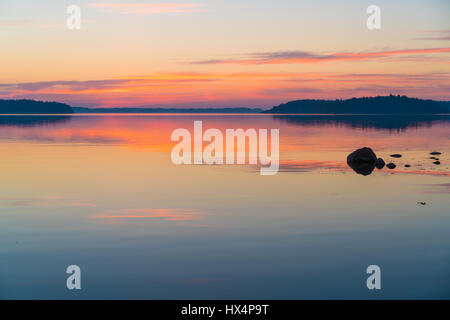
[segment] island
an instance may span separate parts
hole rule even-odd
[[[355,98],[343,100],[339,99],[335,100],[315,100],[309,99],[293,101],[281,104],[263,112],[271,114],[367,114],[365,115],[374,114],[444,114],[449,112],[449,107],[447,103],[430,100],[426,100],[397,95]]]
[[[53,102],[40,101],[24,99],[20,100],[6,100],[0,99],[0,114],[69,114],[74,113],[72,107],[68,105],[63,103]]]

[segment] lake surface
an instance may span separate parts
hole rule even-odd
[[[450,298],[450,122],[448,116],[419,116],[407,118],[392,116],[285,116],[259,115],[132,115],[0,116],[0,298],[5,299],[305,299],[387,299]],[[275,176],[261,176],[256,165],[173,165],[170,155],[174,143],[170,139],[172,131],[178,128],[193,130],[193,120],[202,120],[204,129],[255,128],[280,128],[280,171]],[[393,161],[398,168],[377,170],[366,177],[356,173],[345,164],[348,153],[365,146],[370,147],[387,162]],[[79,265],[82,273],[82,289],[69,291],[66,287],[68,265]],[[368,290],[366,268],[370,265],[380,265],[382,290]],[[442,152],[439,165],[429,158],[432,151]],[[392,153],[402,153],[402,159],[389,158]]]

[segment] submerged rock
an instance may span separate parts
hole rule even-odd
[[[435,152],[431,152],[428,154],[433,155],[441,155],[441,152],[433,151]]]
[[[355,172],[364,176],[370,175],[373,171],[375,167],[373,163],[363,162],[358,162],[354,163],[350,163],[349,165]]]
[[[438,165],[440,165],[440,161],[437,161],[433,162],[433,164]]]
[[[424,205],[426,205],[426,202],[417,202],[417,204]]]
[[[387,168],[391,169],[391,170],[396,168],[396,165],[394,163],[390,163],[386,165],[387,167]]]
[[[412,166],[408,164],[407,164],[403,165],[408,168]]]
[[[376,168],[380,170],[385,166],[385,162],[382,158],[378,158],[375,162],[374,164]]]
[[[396,158],[400,158],[403,156],[400,154],[393,154],[391,155],[389,156],[391,157]]]

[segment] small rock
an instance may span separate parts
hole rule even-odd
[[[428,153],[431,155],[441,155],[441,152],[433,151],[435,152]]]
[[[396,168],[396,165],[394,163],[390,163],[386,165],[387,167],[387,168],[391,169],[391,170]]]
[[[396,158],[400,158],[403,156],[400,154],[393,154],[391,155],[389,156],[391,157]]]
[[[417,204],[424,205],[426,205],[426,202],[417,202]]]
[[[408,168],[412,166],[408,164],[407,164],[403,165]]]
[[[375,162],[375,164],[374,164],[376,168],[380,170],[385,166],[385,162],[382,158],[378,158]]]
[[[433,162],[433,164],[438,165],[440,165],[440,161],[437,161]]]

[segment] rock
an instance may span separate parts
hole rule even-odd
[[[394,163],[390,163],[386,165],[387,167],[387,168],[391,169],[391,170],[396,168],[396,165]]]
[[[377,159],[377,158],[375,154],[371,148],[365,147],[360,149],[356,150],[347,156],[347,163],[364,162],[374,163]]]
[[[367,162],[353,162],[348,165],[355,171],[355,172],[364,176],[370,175],[373,171],[375,167],[373,163]]]
[[[385,166],[385,162],[382,158],[378,158],[375,162],[374,164],[376,168],[380,170]]]
[[[408,168],[412,166],[408,164],[407,164],[403,165]]]
[[[441,155],[441,152],[433,151],[435,152],[428,153],[431,155]]]
[[[440,165],[440,161],[437,161],[433,162],[433,164],[438,165]]]
[[[389,156],[391,157],[396,158],[400,158],[403,156],[400,154],[393,154],[391,155]]]
[[[347,156],[347,164],[357,173],[365,176],[370,175],[373,171],[375,167],[375,162],[377,161],[377,157],[371,148],[365,147],[360,149],[356,150]]]
[[[438,160],[438,158],[434,157],[429,157],[429,159]]]
[[[424,205],[426,205],[426,202],[417,202],[417,204]]]

